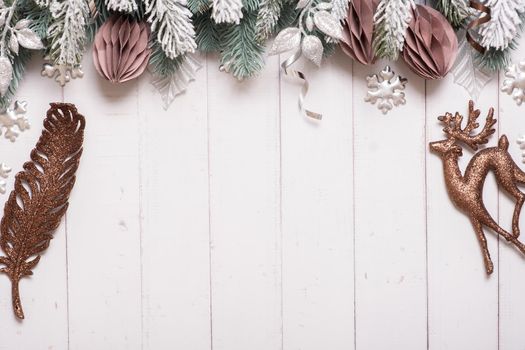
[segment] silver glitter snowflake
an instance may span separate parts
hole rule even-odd
[[[0,113],[0,135],[4,132],[4,137],[8,139],[12,142],[14,142],[18,136],[20,132],[24,131],[30,128],[29,121],[25,115],[26,111],[27,102],[23,101],[16,101],[13,108],[9,108],[6,110]]]
[[[511,95],[518,105],[521,105],[525,100],[525,60],[523,60],[517,64],[511,64],[507,69],[505,73],[505,77],[501,91]]]
[[[408,80],[395,74],[395,73],[388,65],[378,74],[371,75],[367,77],[367,86],[369,89],[365,98],[365,102],[369,102],[373,104],[377,104],[378,109],[384,114],[391,110],[394,106],[404,105],[406,103],[404,90]]]
[[[11,173],[11,168],[4,163],[0,163],[0,194],[5,194],[6,192],[6,186],[7,184],[5,180],[9,175],[10,171]]]
[[[50,78],[55,78],[55,81],[59,83],[60,86],[64,86],[72,79],[78,78],[82,78],[84,74],[81,65],[75,66],[66,65],[64,64],[60,65],[56,65],[49,63],[44,63],[42,68],[41,75],[46,76]]]

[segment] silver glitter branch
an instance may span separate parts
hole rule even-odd
[[[80,64],[81,62],[87,39],[87,33],[86,31],[90,16],[88,4],[85,0],[68,0],[62,1],[56,0],[52,0],[50,4],[50,11],[53,19],[48,31],[48,35],[51,41],[50,54],[51,58],[55,64],[74,66]]]
[[[192,12],[187,8],[186,1],[170,0],[145,0],[146,8],[146,14],[149,15],[148,20],[151,24],[152,31],[157,33],[157,40],[160,44],[167,57],[173,59],[186,53],[193,53],[197,47],[195,40],[195,30],[191,21]]]

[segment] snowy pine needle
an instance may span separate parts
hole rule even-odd
[[[115,11],[119,12],[130,13],[137,10],[138,9],[137,4],[134,0],[105,0],[105,3],[109,11]]]
[[[89,22],[90,15],[89,8],[86,1],[82,0],[67,0],[63,1],[57,0],[52,0],[49,7],[53,19],[48,29],[48,38],[51,42],[49,54],[54,63],[74,66],[80,64],[86,44],[86,28]]]
[[[381,58],[388,58],[392,60],[396,60],[404,45],[406,30],[412,18],[412,11],[415,7],[414,0],[381,0],[374,16],[375,28],[375,38],[373,44],[374,50],[377,56]]]
[[[458,28],[462,27],[462,26],[469,15],[469,9],[467,4],[467,0],[436,0],[436,9],[442,13],[452,25],[453,27]]]
[[[480,44],[487,49],[494,48],[500,50],[506,49],[518,33],[518,29],[522,22],[520,16],[525,10],[525,4],[524,0],[487,0],[485,5],[491,8],[491,20],[487,23],[481,26],[479,33],[481,37]]]
[[[233,23],[238,24],[243,17],[242,8],[243,10],[243,4],[241,0],[213,0],[212,5],[212,17],[216,23]]]
[[[279,19],[282,5],[280,0],[261,0],[260,3],[259,10],[256,23],[256,32],[257,30],[256,38],[260,43],[270,37],[274,32]]]
[[[172,59],[186,53],[193,53],[197,47],[195,40],[195,31],[191,19],[192,13],[186,6],[186,2],[177,0],[145,0],[146,8],[146,13],[148,15],[148,22],[150,22],[152,31],[156,33],[156,39],[160,44],[165,53],[168,58]]]

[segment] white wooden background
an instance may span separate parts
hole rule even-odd
[[[76,349],[285,350],[482,349],[525,350],[525,260],[512,248],[487,233],[496,271],[487,278],[476,237],[467,218],[455,210],[446,194],[439,157],[428,152],[427,142],[443,137],[436,118],[447,111],[467,111],[468,94],[449,77],[442,81],[426,82],[416,77],[402,62],[392,65],[395,71],[408,78],[407,104],[384,116],[374,106],[362,102],[366,92],[365,76],[380,70],[386,62],[365,68],[339,53],[319,70],[300,62],[312,83],[308,106],[325,114],[322,122],[313,122],[302,117],[296,106],[300,85],[279,73],[279,58],[270,58],[260,78],[242,83],[219,71],[216,57],[204,57],[195,84],[165,112],[148,77],[116,87],[98,77],[87,54],[84,77],[62,88],[39,75],[41,62],[34,59],[17,97],[29,101],[29,118],[34,126],[14,143],[0,139],[1,159],[18,172],[40,134],[42,121],[49,101],[74,102],[87,119],[85,150],[67,215],[32,277],[20,282],[26,319],[19,323],[12,314],[8,278],[0,275],[0,349]],[[525,132],[525,107],[518,108],[510,97],[499,92],[501,76],[487,86],[476,104],[485,113],[493,105],[498,114],[497,135],[508,134],[512,154],[519,163],[518,135]],[[498,190],[492,177],[484,188],[487,206],[500,223],[509,227],[513,203]],[[525,58],[525,38],[513,58]],[[472,154],[463,156],[464,166]]]

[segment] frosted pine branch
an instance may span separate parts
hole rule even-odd
[[[85,0],[67,0],[63,1],[57,0],[52,0],[49,8],[53,19],[51,24],[48,29],[48,36],[51,42],[50,51],[51,58],[56,64],[77,65],[81,62],[87,39],[86,27],[89,19],[89,8]]]
[[[105,2],[106,6],[109,11],[115,11],[119,12],[130,13],[137,10],[138,9],[137,4],[135,0],[105,0]]]
[[[469,9],[467,4],[467,0],[436,0],[436,7],[448,20],[453,26],[457,28],[461,26],[469,15]]]
[[[257,19],[256,24],[256,39],[261,42],[265,40],[271,36],[274,31],[279,19],[280,14],[281,10],[281,0],[261,0]]]
[[[152,31],[156,32],[157,38],[156,39],[160,44],[167,57],[172,59],[186,53],[193,53],[197,46],[195,40],[195,31],[191,19],[192,13],[186,6],[186,1],[182,0],[145,0],[146,8],[146,14],[149,15],[148,20],[151,24]]]
[[[212,17],[216,23],[233,23],[238,24],[243,17],[242,8],[243,10],[243,5],[241,0],[213,0],[212,5]]]
[[[49,7],[50,3],[50,0],[34,0],[35,4],[36,4],[40,7],[42,8],[46,8]]]
[[[388,58],[392,60],[396,60],[404,45],[406,30],[412,18],[412,11],[415,7],[414,0],[381,0],[374,16],[375,28],[375,38],[373,44],[377,56],[383,58]]]
[[[518,33],[518,29],[522,22],[520,16],[525,10],[525,2],[522,0],[488,0],[485,5],[491,8],[491,20],[487,23],[481,26],[479,33],[481,37],[480,44],[487,49],[494,48],[500,50],[506,49]]]

